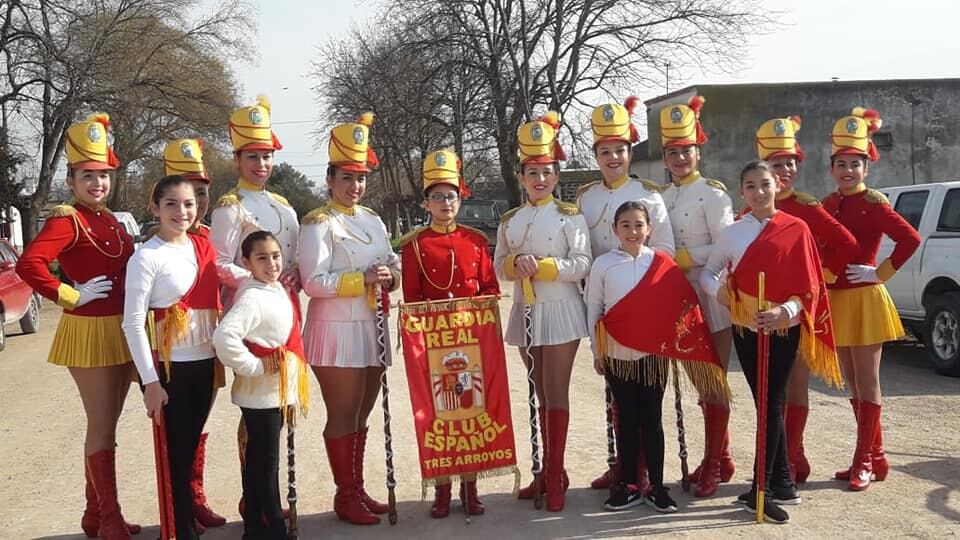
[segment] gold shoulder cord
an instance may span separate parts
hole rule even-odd
[[[90,234],[86,227],[84,227],[79,217],[79,213],[75,213],[73,217],[76,226],[90,242],[94,247],[98,251],[105,256],[112,259],[120,258],[123,254],[125,244],[119,230],[119,226],[116,230],[116,234],[119,246],[119,251],[115,254],[108,253],[104,249],[100,247]]]
[[[601,222],[609,205],[609,201],[606,201],[595,223],[591,224],[588,223],[588,228],[591,230],[595,229]]]
[[[361,225],[361,229],[366,237],[366,241],[352,232],[348,226],[346,221],[343,219],[342,215],[337,215],[338,219],[342,225],[345,232],[348,236],[352,238],[365,245],[369,245],[373,242],[373,238]]]
[[[449,279],[446,286],[441,287],[431,280],[422,262],[418,239],[412,240],[415,256],[422,274],[430,285],[439,290],[449,290],[453,282],[455,271],[454,262],[455,264],[455,252],[453,248],[450,249],[450,263],[451,267]]]

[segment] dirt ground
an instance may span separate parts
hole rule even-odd
[[[312,383],[314,410],[297,431],[300,538],[446,538],[617,538],[652,534],[682,537],[737,538],[759,535],[772,538],[956,537],[960,531],[960,380],[937,376],[926,362],[922,348],[903,343],[886,347],[882,369],[886,450],[892,466],[889,477],[863,493],[852,493],[830,478],[834,470],[849,464],[855,440],[855,428],[845,395],[816,383],[811,390],[811,409],[805,447],[814,472],[802,489],[803,505],[789,508],[790,524],[757,526],[733,499],[748,488],[753,451],[755,415],[747,386],[734,358],[729,379],[736,398],[731,418],[732,450],[739,467],[732,483],[722,485],[716,497],[695,499],[678,487],[680,464],[671,391],[663,408],[667,455],[665,474],[681,510],[673,515],[660,515],[643,506],[617,514],[601,510],[607,492],[590,490],[587,483],[605,468],[606,449],[603,409],[602,379],[593,372],[586,342],[581,346],[573,376],[571,422],[566,461],[571,483],[564,512],[535,511],[531,502],[512,500],[512,476],[480,481],[480,494],[488,512],[466,525],[455,502],[450,518],[435,521],[428,517],[428,502],[422,502],[411,409],[399,356],[389,374],[399,513],[399,524],[362,527],[339,522],[331,510],[334,488],[321,436],[325,414],[317,385]],[[21,336],[10,325],[6,352],[0,353],[0,441],[0,538],[83,539],[78,523],[83,509],[82,447],[84,419],[78,394],[66,370],[47,364],[46,357],[60,310],[45,303],[40,334]],[[137,538],[157,538],[157,509],[151,432],[137,388],[132,389],[118,430],[118,470],[121,502],[126,518],[147,527]],[[230,523],[203,535],[208,540],[241,538],[242,528],[236,504],[241,490],[235,436],[239,410],[229,402],[229,392],[221,392],[210,418],[206,486],[211,506],[225,515]],[[530,481],[525,373],[516,350],[508,350],[512,405],[523,485]],[[379,406],[373,413],[366,462],[368,491],[384,499],[382,416]],[[684,401],[691,469],[702,454],[702,419],[693,394],[688,388]],[[509,299],[501,303],[506,317]]]

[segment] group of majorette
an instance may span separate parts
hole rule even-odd
[[[882,344],[904,333],[883,284],[915,251],[920,237],[878,194],[863,185],[871,162],[878,157],[870,136],[881,124],[877,113],[857,108],[833,127],[830,171],[839,189],[821,203],[791,187],[803,154],[795,140],[799,118],[770,119],[756,134],[760,161],[746,165],[739,186],[750,208],[736,223],[724,184],[701,176],[697,166],[705,136],[699,120],[702,98],[661,111],[663,159],[673,181],[666,187],[629,177],[635,99],[593,110],[594,152],[603,178],[581,189],[576,206],[553,198],[563,154],[558,139],[560,123],[555,112],[523,125],[518,134],[520,180],[528,202],[503,216],[492,262],[482,233],[455,223],[460,200],[469,196],[455,152],[438,149],[423,160],[423,196],[432,222],[401,239],[403,271],[379,216],[359,204],[377,160],[369,141],[370,114],[331,130],[327,182],[330,202],[299,220],[285,198],[265,190],[280,143],[272,129],[267,101],[235,111],[229,123],[239,184],[216,203],[209,228],[201,225],[209,202],[200,140],[175,140],[164,150],[165,175],[151,190],[150,209],[160,222],[154,235],[134,253],[132,240],[105,207],[117,161],[107,142],[108,117],[100,113],[68,128],[66,145],[71,203],[56,207],[16,268],[39,293],[64,307],[48,360],[68,367],[82,398],[88,424],[84,448],[87,504],[81,524],[88,537],[127,538],[141,527],[124,522],[116,497],[115,430],[135,364],[162,461],[167,531],[187,539],[226,521],[207,506],[203,493],[204,423],[228,366],[235,371],[231,400],[243,411],[238,433],[243,490],[240,506],[246,538],[287,538],[278,485],[280,429],[307,411],[307,366],[315,373],[326,407],[325,444],[336,487],[334,510],[339,518],[356,524],[377,524],[390,507],[371,498],[364,488],[363,466],[369,415],[381,390],[381,376],[391,360],[382,321],[387,293],[402,285],[405,302],[499,294],[498,279],[515,282],[505,342],[520,347],[534,384],[544,454],[542,476],[518,494],[521,499],[546,495],[547,510],[562,511],[569,482],[564,467],[572,367],[580,339],[591,336],[596,370],[607,378],[618,459],[592,486],[611,489],[605,508],[618,511],[644,502],[665,513],[678,508],[665,487],[661,404],[669,373],[682,369],[700,394],[705,421],[705,458],[690,476],[700,497],[710,496],[735,474],[727,430],[730,397],[725,374],[732,340],[750,385],[766,424],[754,488],[739,500],[754,509],[758,478],[773,503],[798,504],[797,486],[811,474],[802,445],[809,371],[837,384],[843,371],[859,429],[853,463],[835,476],[860,491],[889,470],[882,448],[878,370]],[[451,483],[438,480],[431,516],[444,518],[450,511]],[[459,496],[473,514],[483,514],[474,477],[464,477]],[[890,258],[877,265],[875,258],[882,233],[898,244]],[[785,522],[788,515],[776,504],[766,504],[761,511],[770,521]],[[311,297],[302,327],[297,293]],[[48,268],[59,260],[60,277]]]

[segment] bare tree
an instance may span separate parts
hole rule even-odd
[[[173,119],[190,119],[190,107],[202,107],[215,100],[220,104],[233,98],[232,81],[224,99],[214,99],[210,88],[201,85],[209,76],[195,62],[212,69],[214,77],[226,74],[225,68],[210,61],[238,47],[247,29],[249,11],[241,0],[229,0],[209,13],[190,20],[185,14],[195,12],[196,0],[23,0],[4,4],[5,17],[0,29],[6,73],[0,99],[13,106],[12,111],[34,130],[39,149],[39,173],[36,189],[23,207],[25,241],[36,233],[36,217],[50,195],[52,179],[59,166],[67,127],[84,113],[101,108],[112,114],[116,122],[122,114],[130,114],[143,129],[172,135],[187,131],[168,128]],[[124,139],[118,140],[121,159],[138,159],[157,142],[129,136],[131,157],[123,156]],[[184,84],[191,77],[195,86]],[[122,188],[123,171],[118,182]]]

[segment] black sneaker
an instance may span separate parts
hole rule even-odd
[[[781,505],[800,505],[802,500],[795,485],[791,485],[784,487],[773,487],[768,493],[767,498],[772,502]]]
[[[789,522],[789,517],[788,513],[775,503],[769,500],[764,500],[764,515],[765,521],[777,524],[785,524]],[[750,498],[746,503],[744,510],[749,513],[754,514],[756,513],[756,499]]]
[[[677,506],[675,501],[669,496],[668,489],[661,485],[652,487],[644,499],[645,503],[653,508],[658,512],[665,513],[672,513],[677,511]]]
[[[620,483],[611,488],[611,494],[604,504],[605,509],[611,511],[618,511],[637,506],[644,503],[644,498],[642,494],[636,487],[627,485]]]
[[[744,493],[740,494],[734,502],[737,504],[741,504],[746,505],[750,501],[755,500],[755,493],[752,489]]]

